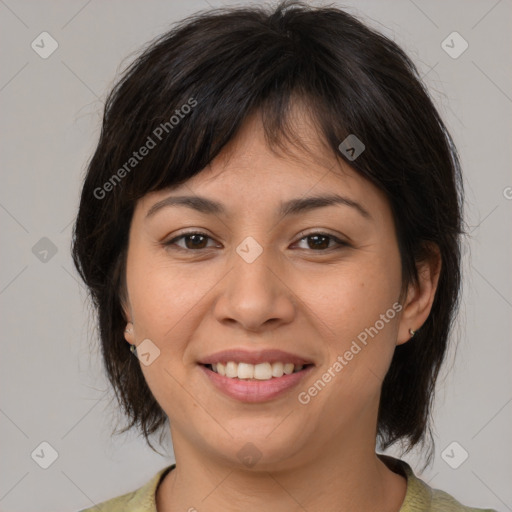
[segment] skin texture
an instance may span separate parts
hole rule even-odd
[[[392,215],[385,195],[324,148],[314,127],[306,122],[294,124],[297,139],[308,152],[289,145],[286,152],[273,153],[266,144],[260,119],[257,114],[248,120],[238,135],[208,167],[179,187],[145,195],[137,204],[131,225],[127,263],[126,319],[134,325],[125,340],[135,345],[148,338],[160,349],[160,356],[149,366],[140,364],[150,389],[169,418],[177,466],[157,489],[158,512],[196,509],[200,511],[323,510],[398,511],[406,492],[406,479],[390,471],[375,455],[376,422],[381,384],[389,366],[395,346],[410,339],[409,329],[418,329],[428,317],[435,292],[440,264],[439,260],[421,263],[419,285],[410,285],[403,297],[400,258]],[[203,357],[231,347],[251,350],[279,348],[313,361],[316,367],[296,388],[266,403],[243,403],[223,395],[212,386],[196,362]],[[306,390],[343,354],[362,331],[374,323],[402,297],[402,310],[305,406],[297,401],[298,393]],[[278,216],[279,203],[292,198],[337,193],[358,202],[371,214],[369,220],[346,204],[323,207],[284,218]],[[201,195],[224,203],[228,215],[204,214],[185,207],[166,207],[145,219],[152,205],[171,195]],[[246,263],[235,250],[248,235],[254,238],[264,250],[254,262]],[[255,444],[262,457],[249,469],[237,455],[248,442]],[[186,231],[201,231],[210,237],[197,242],[182,239],[167,247],[163,244]],[[320,250],[307,236],[323,231],[350,244],[338,247],[334,239],[323,239]]]

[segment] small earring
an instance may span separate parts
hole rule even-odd
[[[136,345],[134,344],[130,344],[130,350],[132,354],[135,354],[137,349]]]
[[[409,329],[409,332],[411,336],[411,338],[414,337],[414,336],[416,333],[417,332],[411,329]]]
[[[131,333],[132,331],[132,327],[129,326],[134,324],[130,323],[132,322],[128,322],[128,324],[125,330],[126,333]]]

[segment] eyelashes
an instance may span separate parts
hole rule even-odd
[[[196,231],[181,233],[181,234],[161,244],[168,249],[174,249],[189,252],[200,252],[209,249],[214,248],[214,246],[208,246],[208,240],[215,240],[204,232]],[[305,241],[308,246],[305,250],[315,252],[326,252],[351,246],[347,242],[329,233],[323,232],[312,232],[301,237],[295,244]],[[184,241],[184,246],[177,243]],[[308,241],[313,241],[310,247]],[[187,241],[192,243],[187,247]],[[334,242],[334,246],[330,243]]]
[[[195,232],[190,232],[184,233],[172,239],[167,242],[164,242],[163,246],[170,247],[175,246],[179,249],[196,251],[201,250],[207,247],[195,247],[193,250],[188,247],[184,247],[178,246],[176,242],[187,239],[198,238],[208,239],[213,240],[210,236],[205,233],[199,232],[193,231]]]

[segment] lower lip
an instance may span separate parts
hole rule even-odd
[[[313,365],[307,367],[300,371],[288,375],[263,381],[253,380],[247,380],[225,377],[211,370],[203,365],[199,365],[202,370],[216,388],[230,397],[240,401],[252,403],[269,401],[283,394],[297,385],[300,381],[306,377],[314,367]]]

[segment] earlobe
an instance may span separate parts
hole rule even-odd
[[[402,344],[413,338],[416,333],[426,321],[430,313],[438,285],[441,268],[441,258],[438,246],[431,243],[428,247],[428,256],[416,264],[417,270],[417,280],[409,284],[407,296],[403,307],[397,340],[397,345]]]
[[[128,322],[124,332],[124,336],[126,340],[126,341],[133,344],[134,342],[133,323],[132,322]]]

